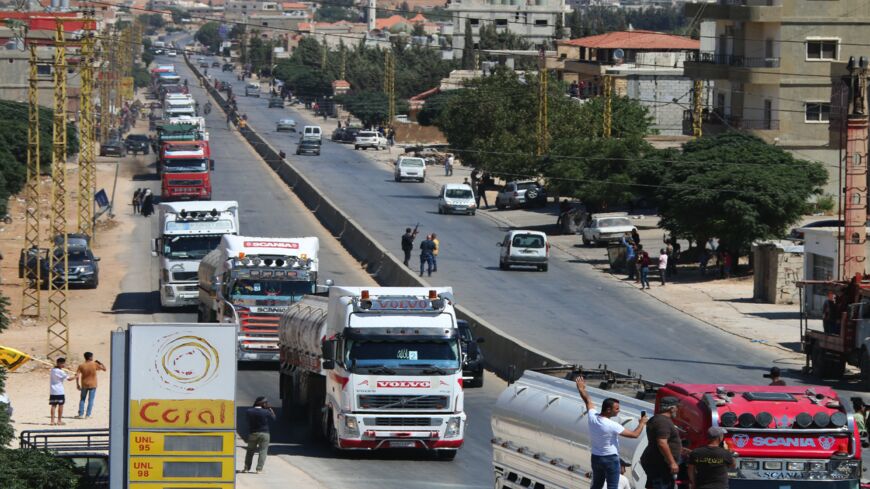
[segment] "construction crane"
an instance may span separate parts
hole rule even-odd
[[[49,265],[49,309],[50,319],[47,332],[48,340],[48,357],[68,355],[69,337],[67,304],[68,284],[68,246],[66,200],[66,170],[67,130],[66,125],[67,83],[66,45],[62,18],[56,18],[56,27],[54,69],[54,114],[53,118],[52,159],[51,236],[60,238],[60,243],[52,243],[48,253]]]
[[[29,250],[38,250],[40,243],[40,170],[38,82],[38,61],[35,43],[29,42],[30,57],[29,61],[28,110],[28,126],[27,169],[25,191],[25,209],[24,278],[21,315],[28,317],[39,317],[41,312],[41,255],[37,252],[34,257],[29,254]]]

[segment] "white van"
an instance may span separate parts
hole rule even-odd
[[[550,245],[546,234],[542,232],[529,230],[512,230],[507,233],[502,241],[498,242],[497,246],[501,248],[500,252],[499,267],[503,270],[507,270],[513,265],[535,267],[540,271],[547,271]]]
[[[438,214],[448,214],[454,212],[475,215],[476,209],[475,195],[470,185],[464,184],[446,184],[441,187],[439,195]]]
[[[322,131],[320,126],[304,126],[303,131],[301,135],[301,140],[313,140],[322,141]]]
[[[405,157],[403,156],[398,159],[395,165],[394,175],[394,179],[396,182],[400,182],[405,179],[412,179],[421,182],[425,182],[426,172],[425,162],[422,158],[414,157]]]

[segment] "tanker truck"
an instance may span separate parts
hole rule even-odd
[[[761,386],[714,384],[677,384],[656,385],[638,378],[618,374],[605,370],[584,371],[573,366],[526,370],[521,378],[501,392],[491,417],[494,479],[496,489],[590,487],[590,440],[585,406],[572,379],[581,374],[587,379],[588,395],[598,407],[607,396],[620,401],[620,413],[614,420],[633,430],[642,412],[654,414],[662,397],[672,396],[679,400],[678,414],[674,420],[686,447],[693,449],[706,444],[706,431],[714,425],[726,429],[725,443],[737,456],[737,465],[730,473],[730,489],[858,489],[862,470],[860,438],[849,402],[844,402],[832,388],[817,386]],[[646,476],[640,464],[640,457],[647,445],[646,436],[636,439],[620,438],[620,457],[631,464],[626,473],[633,488],[645,488]],[[684,465],[678,480],[686,481]]]
[[[278,362],[278,324],[282,314],[289,305],[300,300],[306,295],[325,292],[325,289],[318,289],[317,280],[319,240],[315,237],[293,238],[267,238],[224,235],[217,248],[202,259],[198,270],[199,292],[198,322],[226,322],[238,324],[238,362]]]
[[[285,413],[307,414],[312,428],[324,436],[333,447],[343,450],[374,450],[388,448],[432,450],[439,458],[452,460],[463,443],[465,425],[460,340],[450,287],[426,288],[402,287],[371,288],[335,286],[330,288],[328,298],[308,297],[290,307],[283,315],[279,327],[280,366],[279,389]]]

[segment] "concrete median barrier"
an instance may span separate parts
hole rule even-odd
[[[398,256],[385,249],[355,221],[349,217],[288,161],[280,157],[279,152],[249,127],[242,130],[241,134],[253,148],[294,192],[351,255],[360,262],[379,284],[386,286],[420,287],[426,285],[419,279],[415,266],[419,257],[414,255],[411,268],[404,265]],[[485,339],[482,347],[486,360],[487,368],[503,379],[510,381],[517,380],[524,370],[531,368],[559,365],[566,362],[533,348],[519,340],[508,335],[475,314],[462,305],[456,307],[458,318],[468,321],[476,337]],[[208,84],[208,92],[225,111],[229,107],[223,95]],[[186,59],[188,67],[201,78],[197,68]]]

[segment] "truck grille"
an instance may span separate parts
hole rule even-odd
[[[173,280],[178,281],[192,281],[197,279],[198,275],[198,271],[183,271],[181,272],[173,272],[172,274]]]
[[[278,324],[280,320],[280,315],[262,315],[257,313],[253,313],[245,311],[238,311],[242,331],[251,333],[272,334],[277,335]]]
[[[432,418],[424,417],[399,418],[397,417],[378,417],[374,418],[363,418],[366,426],[399,427],[425,427],[436,426],[440,425],[440,419],[435,419],[436,422],[433,426],[433,422]]]
[[[372,409],[421,410],[446,409],[449,405],[447,396],[425,395],[421,396],[409,395],[360,395],[358,399],[359,406],[364,409]]]
[[[203,182],[200,180],[194,180],[176,179],[172,179],[167,182],[171,186],[201,186]]]

